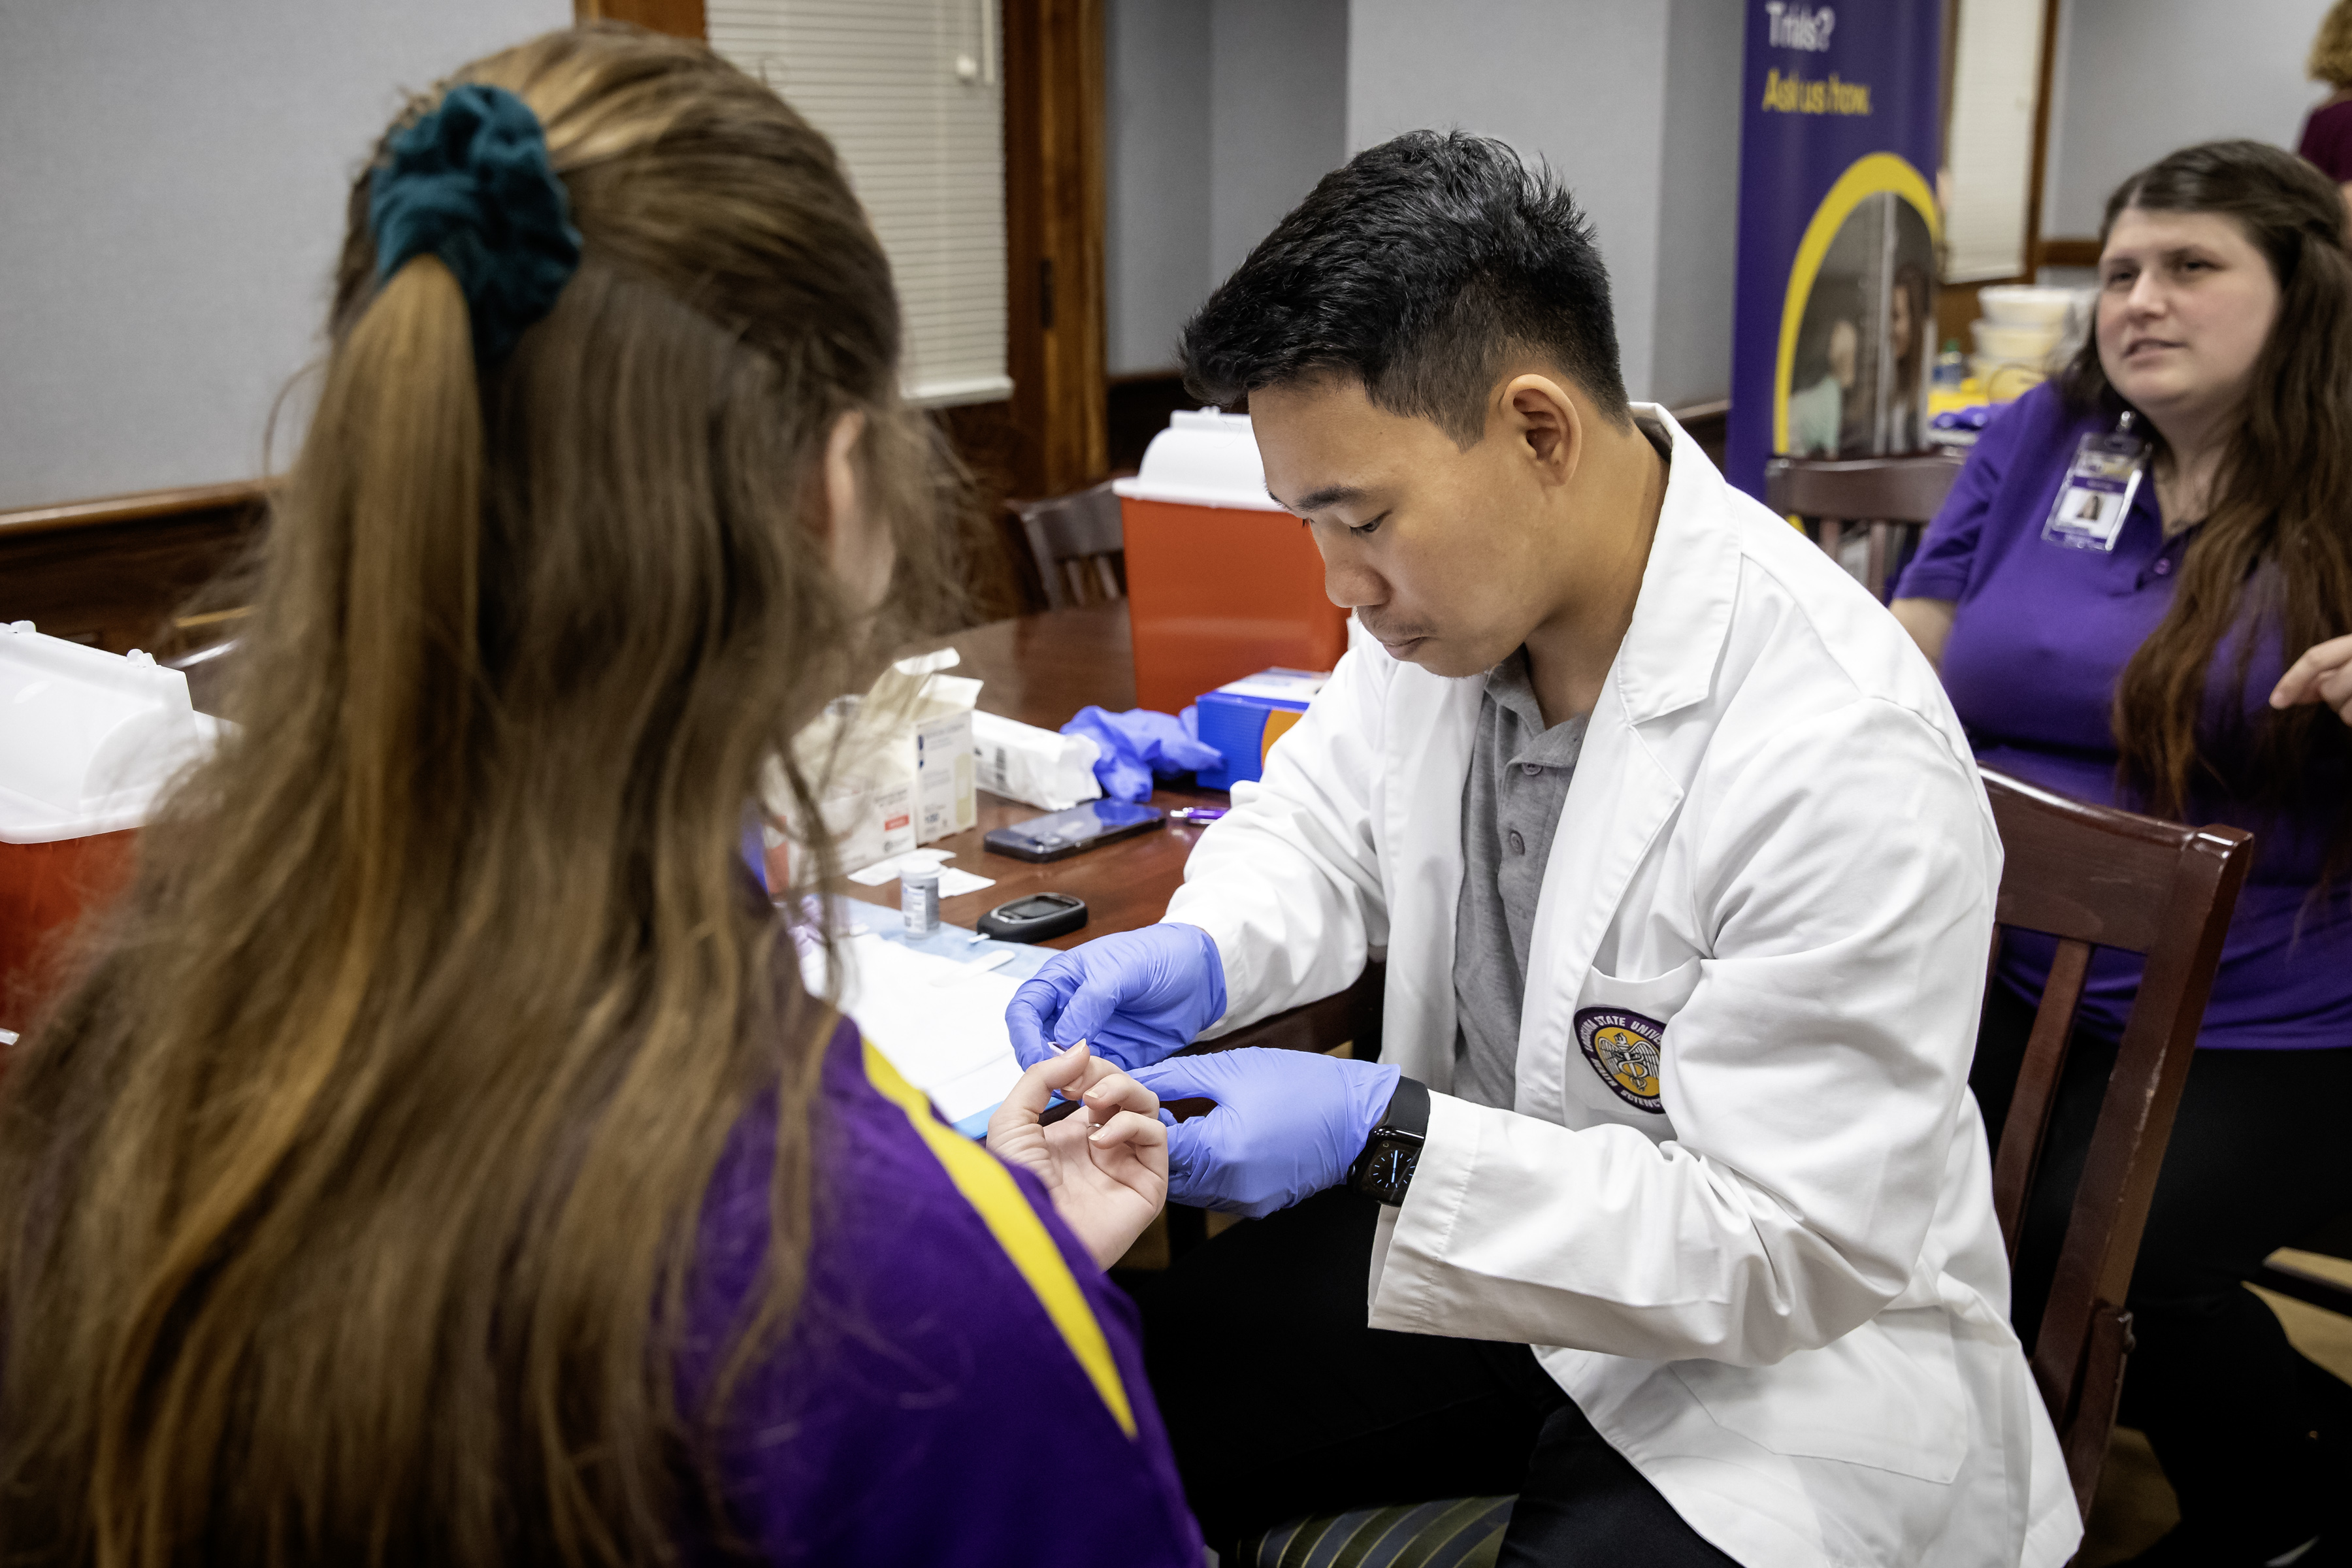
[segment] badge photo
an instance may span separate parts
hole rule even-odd
[[[1574,1030],[1580,1049],[1592,1068],[1622,1101],[1643,1111],[1663,1114],[1660,1077],[1664,1026],[1659,1021],[1639,1014],[1615,1008],[1591,1007],[1580,1010],[1574,1015]]]

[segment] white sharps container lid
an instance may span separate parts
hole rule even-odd
[[[184,675],[138,651],[121,656],[39,634],[29,621],[0,626],[0,843],[47,843],[140,826],[163,786],[215,738],[216,722],[194,711]]]
[[[1276,511],[1282,510],[1266,494],[1262,460],[1248,416],[1208,409],[1173,412],[1169,427],[1153,437],[1138,475],[1114,481],[1114,492],[1120,497],[1180,504]]]

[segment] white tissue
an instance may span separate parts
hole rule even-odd
[[[1052,810],[1062,810],[1102,795],[1093,770],[1100,752],[1089,738],[1061,734],[976,710],[971,716],[978,786],[1000,796]]]

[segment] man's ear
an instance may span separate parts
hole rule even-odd
[[[1564,484],[1574,476],[1584,451],[1583,416],[1562,384],[1539,373],[1516,376],[1501,390],[1500,404],[1507,437],[1537,466],[1547,483]]]

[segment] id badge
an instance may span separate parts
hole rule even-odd
[[[2130,415],[2125,415],[2121,426],[2114,433],[2084,435],[2046,520],[2042,536],[2047,542],[2066,547],[2112,552],[2145,471],[2146,444],[2129,433]]]

